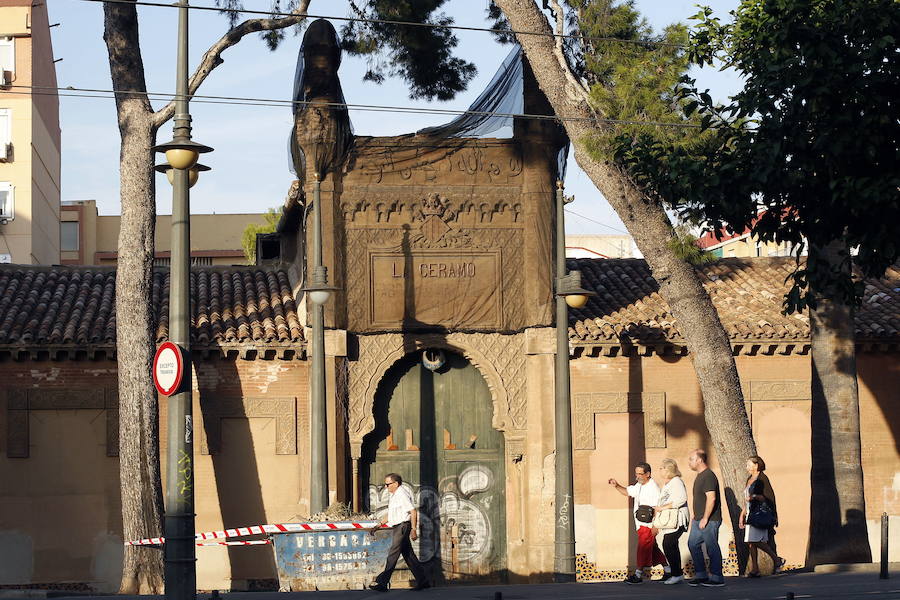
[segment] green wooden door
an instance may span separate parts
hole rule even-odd
[[[369,508],[380,513],[386,509],[389,494],[383,487],[384,475],[393,472],[400,473],[420,507],[421,535],[417,550],[422,561],[430,560],[446,579],[502,579],[505,567],[505,525],[503,436],[491,426],[492,406],[490,391],[479,371],[460,355],[445,351],[445,364],[432,372],[422,364],[422,352],[415,352],[401,360],[388,371],[379,388],[375,404],[376,427],[364,444],[363,483],[369,491]]]

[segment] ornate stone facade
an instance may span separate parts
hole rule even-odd
[[[359,459],[364,436],[375,427],[373,408],[376,390],[383,376],[392,365],[410,352],[426,348],[438,348],[460,353],[481,372],[491,392],[494,404],[493,427],[508,434],[523,434],[527,426],[525,411],[525,368],[524,335],[474,334],[453,333],[448,335],[423,333],[425,334],[390,334],[358,336],[359,359],[349,363],[349,405],[348,434],[353,458]]]
[[[119,421],[118,394],[116,388],[80,388],[60,390],[44,390],[33,388],[9,388],[6,393],[7,399],[7,456],[11,458],[28,458],[30,454],[30,439],[29,432],[30,412],[42,410],[82,410],[97,409],[105,411],[106,423],[106,442],[107,456],[114,457],[119,454]]]
[[[205,455],[218,453],[221,447],[221,418],[257,418],[264,417],[275,418],[276,455],[289,455],[297,453],[297,398],[261,398],[257,397],[217,398],[203,403],[201,421],[199,430],[200,452]]]
[[[575,394],[573,398],[574,404],[573,430],[574,446],[575,450],[590,450],[595,448],[594,415],[604,413],[641,413],[644,419],[645,448],[666,448],[666,416],[665,393],[596,392]]]

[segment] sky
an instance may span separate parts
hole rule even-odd
[[[201,160],[213,169],[203,174],[191,192],[191,213],[259,213],[282,204],[293,177],[288,168],[288,139],[293,123],[291,108],[208,103],[196,99],[190,103],[194,139],[216,149]],[[60,102],[62,137],[62,201],[95,199],[101,215],[120,213],[118,167],[119,139],[113,98],[67,96],[81,92],[61,92]],[[104,41],[102,4],[85,0],[48,0],[51,31],[59,87],[111,90],[108,60]],[[257,36],[249,36],[223,54],[224,63],[215,69],[198,91],[198,95],[290,100],[301,37],[289,33],[277,51],[271,52]],[[412,101],[402,80],[389,80],[381,85],[362,81],[366,61],[345,55],[339,71],[347,103],[465,110],[489,82],[510,48],[496,43],[488,32],[456,31],[459,41],[457,55],[476,64],[479,72],[466,91],[450,102]],[[174,93],[178,11],[171,7],[145,7],[138,7],[142,50],[148,91],[163,94]],[[575,194],[576,202],[567,206],[566,232],[581,234],[612,234],[625,232],[621,221],[570,156],[566,182],[566,195]],[[449,121],[453,117],[426,114],[350,111],[355,133],[362,135],[396,135]],[[194,10],[190,11],[190,69],[192,73],[204,51],[225,33],[228,20],[216,11]],[[698,11],[697,0],[637,0],[637,6],[656,30],[675,21],[685,22]],[[449,0],[444,9],[461,26],[487,27],[484,11],[488,0]],[[700,86],[709,88],[714,98],[723,100],[738,89],[738,78],[730,73],[707,69],[694,73]],[[342,17],[347,15],[347,0],[311,0],[310,15]],[[157,213],[171,213],[171,188],[163,176],[157,176]],[[723,19],[739,0],[705,0]],[[271,0],[243,0],[246,9],[266,10]],[[172,138],[171,120],[159,130],[159,143]],[[191,0],[191,6],[214,6],[214,0]],[[343,22],[333,21],[339,31]],[[154,101],[154,109],[165,102]]]

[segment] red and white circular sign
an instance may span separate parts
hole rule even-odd
[[[158,347],[153,363],[153,377],[155,386],[159,393],[165,396],[172,396],[180,387],[184,372],[184,355],[182,349],[176,344],[172,342],[165,342]]]

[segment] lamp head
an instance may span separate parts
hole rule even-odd
[[[164,153],[169,164],[172,168],[179,169],[188,169],[192,167],[197,163],[200,154],[211,152],[213,148],[190,140],[174,140],[163,144],[158,145],[153,148],[154,151]]]
[[[197,163],[188,169],[188,177],[189,187],[193,187],[197,181],[199,176],[199,172],[205,171],[209,171],[211,167]],[[154,169],[158,172],[165,173],[168,180],[171,185],[174,185],[175,177],[174,179],[175,169],[169,164],[161,164],[155,166]]]
[[[338,290],[339,288],[325,284],[313,283],[300,289],[308,295],[309,301],[316,305],[324,305],[330,297],[332,292]]]
[[[569,294],[564,296],[565,301],[568,306],[572,308],[582,308],[587,304],[589,296],[585,294]]]
[[[572,308],[581,308],[585,306],[591,296],[595,296],[596,292],[582,288],[581,283],[581,274],[579,270],[574,270],[557,279],[557,288],[556,295],[564,298],[567,305]]]

